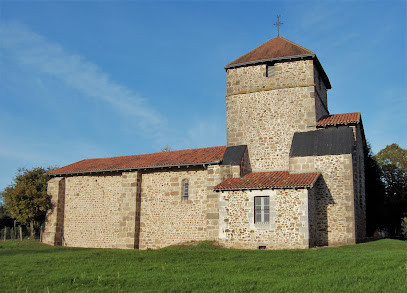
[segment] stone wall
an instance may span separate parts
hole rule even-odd
[[[315,110],[314,87],[299,87],[295,88],[291,88],[230,96],[226,97],[227,109],[227,146],[240,145],[247,145],[249,154],[251,167],[254,172],[258,171],[279,170],[288,170],[289,153],[294,132],[299,131],[306,131],[315,129]]]
[[[223,181],[228,178],[238,178],[244,171],[242,171],[241,167],[232,165],[214,165],[208,167],[207,188],[206,186],[207,194],[207,239],[214,241],[218,239],[219,235],[219,198],[220,194],[212,189],[215,186]],[[242,165],[245,171],[247,169],[248,158],[242,160]]]
[[[55,208],[48,213],[43,239],[44,243],[55,245],[63,245],[75,247],[92,247],[134,249],[158,248],[182,242],[206,240],[217,240],[218,236],[219,208],[218,210],[219,195],[212,188],[229,177],[240,177],[240,165],[214,165],[205,167],[176,168],[161,170],[138,172],[128,172],[108,174],[59,177],[51,179],[48,183],[48,192],[52,197],[52,201]],[[189,200],[183,200],[182,183],[184,179],[189,179]]]
[[[308,211],[309,233],[309,247],[314,247],[317,245],[318,241],[318,225],[317,218],[318,220],[317,209],[316,192],[316,188],[314,187],[309,189],[308,190]]]
[[[350,154],[337,155],[298,157],[290,158],[290,172],[295,173],[313,172],[317,171],[322,174],[314,186],[317,216],[316,222],[317,228],[317,245],[335,245],[355,243],[355,221],[353,179],[353,161],[351,153]]]
[[[305,131],[314,130],[317,117],[327,113],[321,105],[323,99],[326,105],[326,90],[323,83],[319,84],[321,79],[314,69],[313,60],[274,63],[274,75],[266,76],[267,64],[227,69],[227,92],[226,96],[227,116],[227,146],[242,145],[247,145],[252,171],[289,170],[288,157],[291,144],[293,133],[297,131]],[[318,79],[318,88],[314,83],[314,78]],[[318,96],[323,96],[321,101]]]
[[[274,63],[274,75],[270,76],[266,75],[267,65],[263,64],[255,66],[248,66],[235,68],[227,70],[227,91],[226,96],[262,91],[267,91],[276,89],[296,87],[303,87],[314,86],[314,69],[313,60],[304,60],[300,61]]]
[[[315,95],[315,99],[316,117],[316,121],[317,121],[322,117],[329,114],[328,105],[327,95],[327,91],[325,83],[322,78],[316,66],[314,68],[314,73]]]
[[[277,190],[232,191],[219,192],[220,196],[219,211],[220,220],[219,229],[219,240],[220,244],[230,248],[251,249],[259,249],[262,245],[267,249],[281,249],[308,248],[310,243],[308,215],[309,211],[308,202],[308,189],[279,189]],[[270,222],[267,224],[256,224],[254,221],[254,196],[269,196],[270,202]]]
[[[121,189],[118,201],[118,221],[119,219],[116,247],[130,249],[135,248],[139,248],[140,220],[141,190],[142,174],[138,171],[134,171],[132,172],[123,172],[121,177]],[[116,222],[114,226],[117,226]]]
[[[51,197],[54,208],[48,213],[43,236],[43,242],[47,244],[81,247],[122,248],[129,249],[138,247],[139,208],[141,179],[139,172],[126,172],[106,175],[92,176],[71,176],[64,178],[60,177],[52,178],[48,183],[48,193]]]
[[[143,173],[142,180],[141,209],[140,249],[153,248],[159,248],[178,243],[194,240],[206,240],[206,170],[194,170],[192,169],[187,171],[157,172]],[[189,200],[183,200],[182,193],[182,181],[185,179],[189,180]]]
[[[354,192],[355,196],[354,198],[356,229],[356,239],[359,243],[364,240],[366,236],[366,205],[365,182],[364,152],[364,144],[360,124],[353,127],[355,135],[355,140],[356,146],[355,151],[353,157],[354,179]]]
[[[149,172],[142,175],[142,179],[140,241],[140,249],[150,248],[154,249],[189,241],[216,240],[217,236],[219,216],[218,211],[218,198],[217,193],[213,191],[213,187],[222,181],[227,178],[240,176],[240,166],[225,166],[213,165],[206,168],[194,168],[175,170],[168,172]],[[189,196],[188,200],[183,200],[182,195],[182,181],[185,179],[189,180]]]
[[[112,176],[74,176],[66,178],[64,236],[64,245],[76,247],[87,247],[116,248],[118,245],[118,236],[120,228],[121,214],[120,216],[122,189],[122,178],[120,174]]]

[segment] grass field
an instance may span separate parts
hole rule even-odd
[[[205,242],[196,246],[178,247],[170,247],[159,250],[139,251],[135,250],[89,249],[46,246],[34,241],[0,241],[0,292],[407,292],[407,241],[385,239],[368,243],[331,248],[324,248],[305,250],[265,251],[229,250],[213,246]]]

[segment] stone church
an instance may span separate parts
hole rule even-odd
[[[364,240],[366,212],[364,166],[365,137],[360,113],[331,114],[328,109],[327,90],[331,88],[330,81],[315,53],[282,37],[275,37],[226,65],[227,144],[222,146],[105,158],[86,159],[49,172],[52,178],[47,185],[54,206],[47,216],[43,239],[43,243],[66,246],[135,249],[155,249],[191,241],[214,240],[224,247],[247,249],[294,249],[357,243]]]

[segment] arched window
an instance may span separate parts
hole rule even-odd
[[[185,178],[182,182],[182,199],[184,200],[188,200],[189,196],[189,181],[186,179]]]

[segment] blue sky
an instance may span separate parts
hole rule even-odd
[[[407,148],[407,90],[406,1],[340,1],[196,2],[146,1],[68,2],[29,2],[0,0],[0,191],[9,185],[18,167],[61,166],[87,158],[156,152],[166,145],[178,149],[222,145],[226,144],[225,95],[225,72],[223,66],[276,35],[275,14],[282,14],[281,35],[315,52],[331,81],[332,89],[328,93],[328,104],[331,113],[362,112],[365,133],[375,153],[392,142]]]

